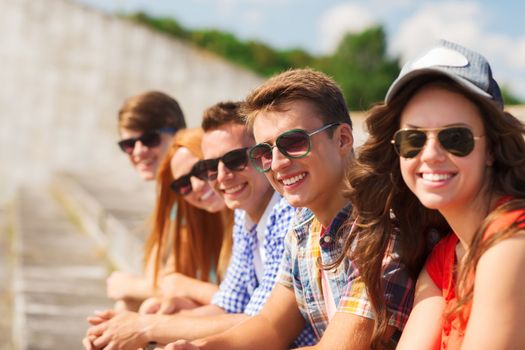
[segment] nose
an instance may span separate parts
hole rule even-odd
[[[427,138],[426,142],[421,151],[421,155],[420,156],[422,161],[428,162],[443,161],[446,156],[446,151],[442,147],[436,135],[427,134]]]
[[[291,159],[282,154],[278,148],[274,147],[272,150],[272,155],[271,170],[274,171],[278,171],[286,167],[291,164]]]
[[[144,145],[143,145],[141,141],[137,140],[134,145],[133,152],[131,153],[135,156],[141,155],[142,154],[148,151],[148,147]]]

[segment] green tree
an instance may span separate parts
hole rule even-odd
[[[373,27],[357,34],[348,34],[344,36],[333,55],[321,58],[316,67],[332,76],[340,85],[350,108],[356,110],[363,110],[369,108],[371,104],[383,100],[389,85],[399,74],[399,64],[398,59],[387,58],[385,33],[381,27]]]

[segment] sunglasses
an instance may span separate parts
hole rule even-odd
[[[177,193],[183,196],[185,196],[191,193],[193,189],[192,190],[191,177],[193,176],[198,178],[202,180],[208,180],[202,177],[202,171],[199,166],[200,161],[197,161],[192,168],[188,174],[181,176],[176,179],[170,184],[170,188]]]
[[[163,132],[172,134],[176,132],[176,129],[167,127],[151,131],[144,132],[141,136],[137,137],[124,139],[119,141],[118,144],[122,151],[128,154],[132,154],[134,149],[137,141],[140,141],[143,146],[150,148],[154,148],[159,146],[161,142],[161,133]]]
[[[309,133],[307,131],[300,129],[293,129],[285,132],[277,137],[274,145],[267,143],[261,143],[252,147],[249,152],[249,158],[255,168],[260,172],[268,172],[271,168],[273,156],[273,148],[277,147],[281,154],[289,158],[302,158],[307,156],[311,150],[311,136],[317,134],[334,126],[340,125],[340,123],[331,123]]]
[[[412,158],[416,157],[425,145],[428,138],[427,132],[437,132],[437,138],[442,148],[452,155],[460,157],[464,157],[471,153],[475,145],[475,141],[484,136],[474,136],[471,130],[465,127],[447,127],[443,128],[417,129],[401,129],[396,132],[391,141],[397,154],[404,158]]]
[[[209,181],[212,181],[216,179],[218,175],[218,170],[219,162],[221,162],[231,171],[241,171],[247,166],[248,162],[248,158],[247,151],[250,148],[243,148],[230,151],[226,153],[222,156],[218,158],[202,160],[196,163],[194,167],[195,171],[194,173],[198,178]]]

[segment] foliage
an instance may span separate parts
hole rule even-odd
[[[350,33],[344,36],[333,54],[322,56],[315,56],[301,49],[277,50],[264,43],[254,40],[242,41],[232,34],[216,30],[187,30],[172,18],[155,18],[142,13],[127,16],[137,22],[150,27],[154,29],[187,41],[197,46],[213,52],[240,66],[244,67],[266,77],[291,68],[311,67],[324,72],[333,77],[341,87],[350,110],[364,110],[369,108],[372,104],[383,100],[389,85],[397,76],[400,71],[398,58],[389,58],[386,51],[386,36],[382,27],[373,27],[356,34]],[[506,104],[517,104],[522,102],[515,96],[506,89],[502,89],[503,94]]]

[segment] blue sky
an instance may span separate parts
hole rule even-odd
[[[338,41],[345,32],[358,32],[372,25],[380,24],[386,29],[389,53],[400,57],[403,61],[415,54],[439,37],[454,41],[479,51],[491,62],[496,79],[520,97],[525,100],[525,5],[525,1],[511,0],[479,0],[475,1],[461,0],[444,1],[408,0],[358,0],[354,1],[332,0],[113,0],[76,0],[99,8],[110,13],[115,11],[130,12],[142,10],[155,15],[174,17],[188,28],[217,28],[229,31],[244,39],[257,39],[279,48],[299,47],[314,53],[328,53],[336,46]]]

